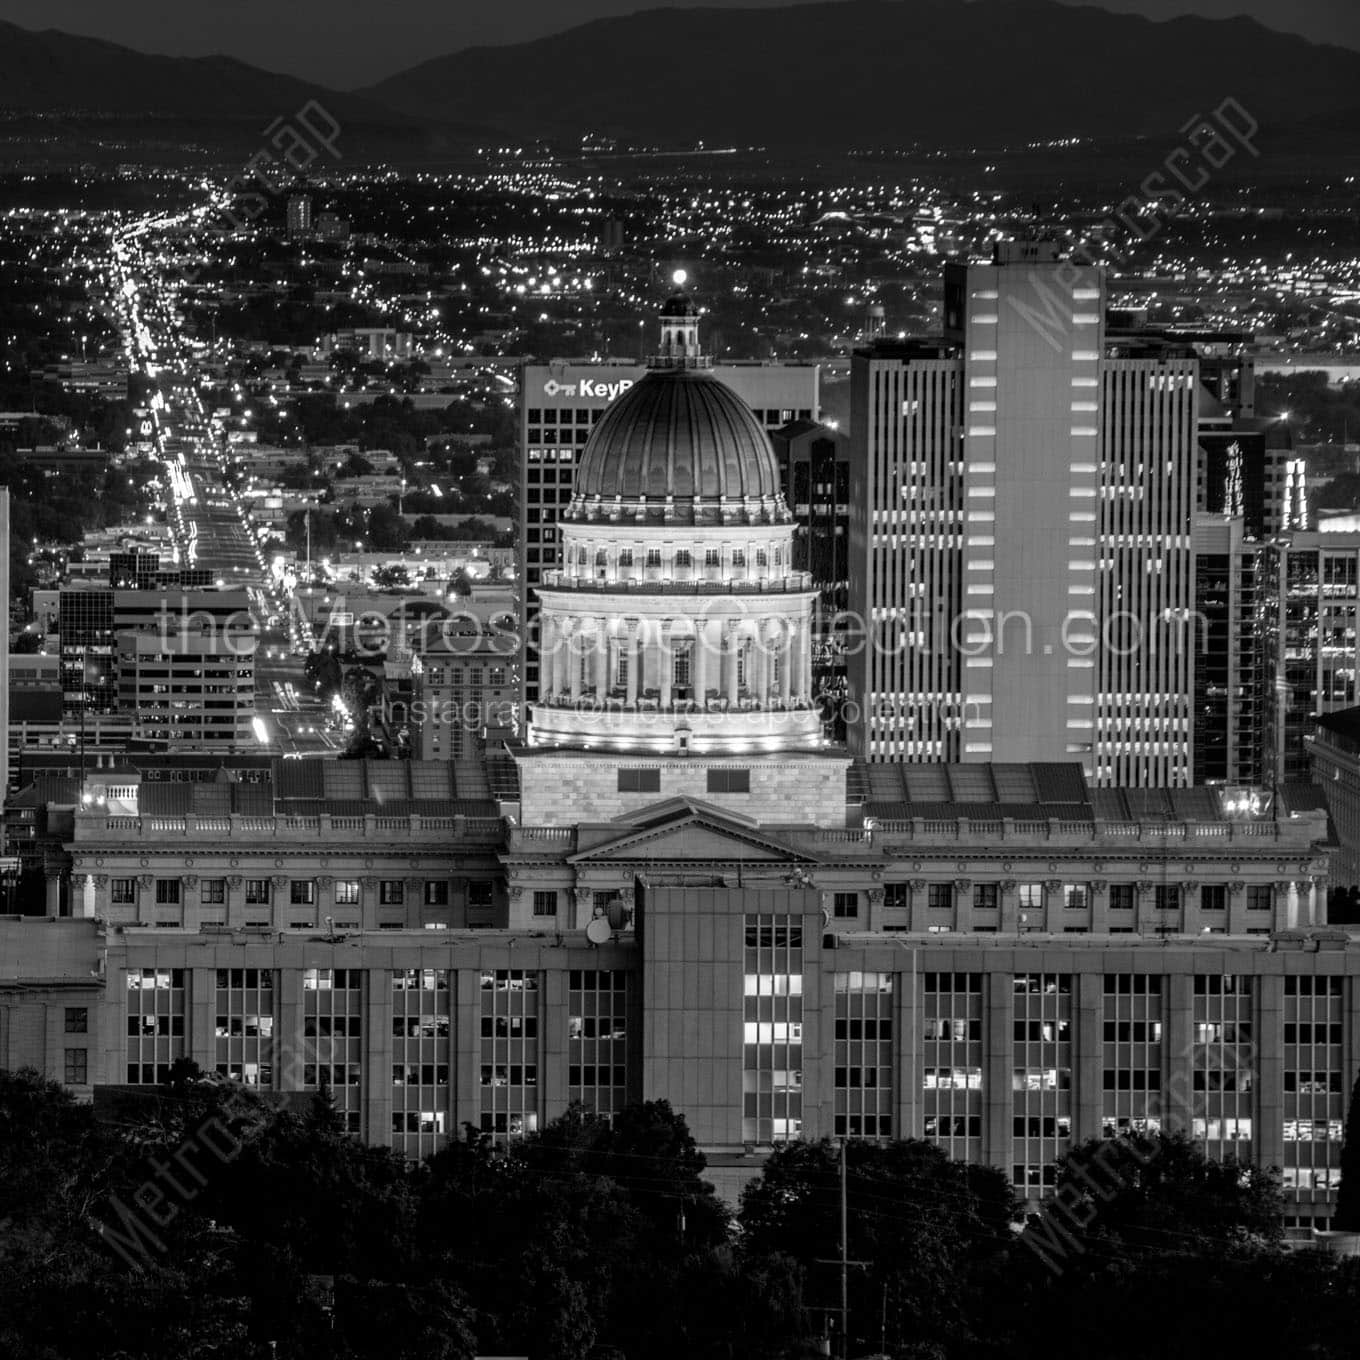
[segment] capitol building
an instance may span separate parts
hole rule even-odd
[[[560,561],[540,585],[542,680],[525,741],[475,760],[309,762],[215,756],[193,768],[164,755],[35,778],[10,817],[49,879],[49,918],[0,920],[0,1064],[38,1066],[82,1096],[160,1082],[178,1057],[296,1105],[327,1083],[355,1135],[421,1158],[471,1124],[502,1140],[530,1133],[578,1102],[608,1116],[633,1100],[667,1098],[686,1118],[722,1192],[734,1195],[778,1142],[798,1137],[931,1138],[954,1156],[1003,1168],[1024,1195],[1042,1197],[1069,1142],[1145,1128],[1184,1129],[1212,1154],[1280,1166],[1300,1223],[1325,1223],[1335,1200],[1347,1088],[1360,1059],[1360,946],[1325,922],[1331,828],[1317,798],[1289,788],[1244,799],[1211,789],[1093,788],[1079,764],[867,764],[827,741],[810,682],[817,592],[792,561],[795,528],[768,437],[748,407],[709,370],[692,301],[677,295],[661,307],[659,352],[643,378],[615,399],[585,442],[561,530]]]

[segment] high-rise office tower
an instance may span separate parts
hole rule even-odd
[[[306,195],[293,195],[288,198],[286,205],[286,222],[287,232],[290,237],[304,236],[312,230],[312,199]]]
[[[946,266],[944,344],[882,344],[855,354],[852,378],[851,607],[861,618],[865,636],[850,658],[850,749],[868,760],[907,759],[974,762],[1077,761],[1100,783],[1185,785],[1191,779],[1194,581],[1191,537],[1196,467],[1197,364],[1195,358],[1113,359],[1105,355],[1103,272],[1067,263],[1047,242],[1001,244],[991,265]]]

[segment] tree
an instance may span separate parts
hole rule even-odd
[[[1091,1210],[1086,1236],[1095,1244],[1131,1253],[1164,1251],[1170,1241],[1210,1253],[1232,1245],[1271,1248],[1282,1238],[1283,1202],[1278,1174],[1259,1167],[1208,1158],[1200,1145],[1183,1133],[1137,1133],[1116,1141],[1094,1139],[1070,1149],[1059,1163],[1056,1194]],[[1079,1221],[1086,1216],[1084,1207],[1073,1214]]]
[[[969,1283],[975,1272],[989,1269],[1010,1250],[1016,1205],[1009,1183],[1001,1172],[952,1161],[937,1144],[914,1140],[878,1144],[852,1139],[846,1145],[846,1198],[849,1210],[848,1256],[867,1265],[850,1279],[851,1345],[876,1348],[886,1299],[890,1305],[891,1332],[901,1340],[956,1340],[969,1331]],[[760,1178],[747,1186],[741,1196],[740,1217],[744,1250],[759,1256],[791,1255],[814,1281],[813,1301],[834,1308],[838,1300],[824,1261],[839,1238],[840,1173],[838,1149],[829,1141],[781,1144],[767,1159]]]
[[[1358,1077],[1351,1094],[1340,1161],[1341,1176],[1333,1225],[1337,1230],[1351,1233],[1360,1232],[1360,1079]]]

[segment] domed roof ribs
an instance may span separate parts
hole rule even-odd
[[[792,518],[782,498],[777,464],[765,430],[737,395],[712,376],[710,362],[700,352],[692,330],[679,353],[673,339],[666,352],[650,361],[647,375],[612,403],[590,436],[577,471],[575,495],[563,518],[566,522],[709,523],[787,523]],[[680,318],[697,323],[697,311],[684,296],[671,299],[663,313],[673,329]]]

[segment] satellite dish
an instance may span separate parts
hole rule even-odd
[[[599,945],[608,942],[612,936],[612,929],[606,916],[594,917],[588,924],[586,930],[587,939],[594,945]]]

